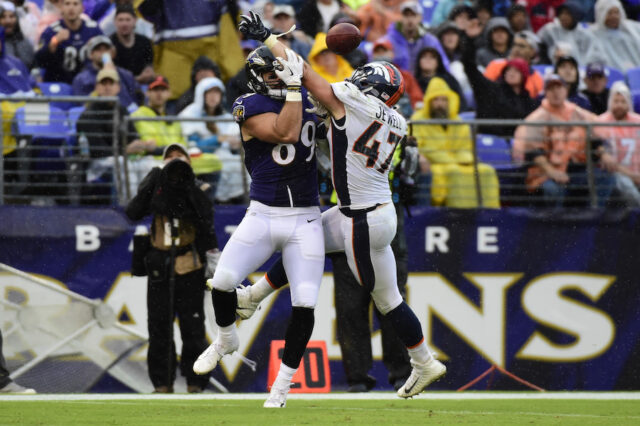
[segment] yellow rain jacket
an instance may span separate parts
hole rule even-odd
[[[353,69],[345,59],[341,56],[337,54],[338,70],[336,74],[330,74],[322,67],[318,63],[316,59],[319,53],[328,49],[326,42],[326,34],[321,32],[316,34],[315,40],[308,57],[309,58],[309,62],[313,69],[321,76],[330,83],[340,82],[351,76]]]
[[[456,208],[474,208],[479,206],[477,194],[473,161],[473,147],[469,125],[435,125],[413,124],[413,134],[416,138],[421,155],[428,159],[431,166],[432,178],[431,196],[433,205],[443,205]],[[449,100],[449,120],[460,120],[458,115],[459,107],[459,96],[451,90],[443,79],[435,77],[430,81],[424,96],[424,106],[412,115],[411,120],[431,120],[430,104],[433,99],[440,96],[446,96]],[[478,162],[478,173],[480,180],[483,207],[499,208],[499,184],[495,170],[489,165]]]

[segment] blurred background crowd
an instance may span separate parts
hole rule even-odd
[[[102,204],[114,202],[114,166],[126,169],[127,194],[133,194],[140,179],[160,160],[163,148],[173,142],[188,146],[195,172],[214,187],[212,196],[217,204],[246,202],[248,177],[244,171],[239,131],[229,111],[235,98],[249,91],[243,61],[258,44],[242,38],[236,27],[241,14],[252,10],[262,15],[274,34],[287,32],[295,23],[296,30],[280,38],[330,82],[344,81],[355,68],[373,60],[389,60],[403,72],[407,91],[398,108],[412,123],[411,132],[420,153],[419,172],[413,181],[415,202],[437,206],[460,207],[611,205],[640,206],[640,150],[636,150],[640,134],[640,76],[640,0],[240,0],[4,0],[0,2],[0,94],[6,96],[2,102],[4,202],[70,203],[74,197]],[[358,49],[343,57],[327,49],[326,34],[331,26],[344,21],[358,26],[364,39]],[[90,96],[85,104],[52,100],[44,108],[28,100],[42,96]],[[320,184],[326,203],[332,198],[327,171]],[[41,157],[65,158],[64,164],[54,166],[40,162]],[[99,102],[103,97],[118,97],[119,103]],[[45,172],[40,180],[33,177],[34,168]]]

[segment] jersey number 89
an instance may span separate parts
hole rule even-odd
[[[277,144],[272,150],[272,159],[278,164],[282,166],[287,166],[293,162],[296,154],[295,144]],[[313,159],[315,151],[315,136],[316,128],[313,121],[306,121],[301,130],[300,141],[306,147],[310,148],[310,154],[305,160],[307,163]]]

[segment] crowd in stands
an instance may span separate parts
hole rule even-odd
[[[412,128],[421,153],[421,169],[431,182],[430,204],[454,207],[499,207],[500,175],[505,166],[522,169],[524,194],[543,205],[569,205],[588,185],[585,171],[593,169],[599,205],[617,196],[630,206],[640,206],[640,130],[614,123],[639,123],[640,92],[640,0],[186,0],[182,2],[163,0],[0,0],[0,94],[14,97],[49,94],[50,83],[58,84],[57,93],[90,96],[118,96],[121,106],[119,123],[126,115],[139,119],[166,116],[231,120],[228,110],[235,98],[249,91],[243,64],[247,54],[258,46],[255,41],[241,40],[236,29],[239,15],[252,10],[260,13],[274,34],[288,33],[280,38],[330,82],[344,81],[354,69],[371,60],[387,60],[400,68],[406,83],[406,96],[399,104],[401,113],[415,122]],[[148,122],[130,121],[132,127],[120,147],[130,158],[130,175],[153,165],[164,146],[176,141],[190,148],[197,173],[217,187],[217,203],[242,203],[247,179],[240,162],[241,146],[237,125],[229,121]],[[92,162],[112,155],[99,147],[111,147],[110,118],[98,126],[82,122],[113,110],[113,106],[91,103],[76,113],[76,133],[87,135]],[[358,26],[364,39],[358,49],[341,57],[328,49],[325,36],[330,27],[344,21]],[[474,138],[484,135],[505,142],[510,155],[507,165],[474,160]],[[521,124],[507,123],[469,127],[463,119],[520,120]],[[611,127],[576,126],[574,122],[613,123]],[[422,122],[435,119],[450,119],[462,123],[445,125]],[[587,168],[587,150],[591,148],[594,167]],[[545,126],[526,124],[541,120],[560,124]],[[12,149],[5,143],[4,158],[11,158]],[[463,194],[458,188],[466,181],[472,182]],[[106,135],[96,134],[101,125]]]

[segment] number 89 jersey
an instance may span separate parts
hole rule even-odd
[[[331,84],[335,95],[344,104],[345,116],[340,120],[332,119],[328,138],[330,143],[333,172],[333,183],[338,199],[339,206],[354,209],[363,209],[379,204],[391,202],[391,194],[388,175],[394,152],[398,143],[407,134],[407,124],[405,119],[396,111],[378,99],[364,94],[353,84],[347,81]]]
[[[276,144],[253,138],[247,141],[242,140],[245,153],[245,165],[251,177],[250,198],[272,207],[306,207],[319,205],[317,177],[317,166],[315,152],[315,135],[316,127],[315,116],[304,111],[313,106],[308,102],[306,91],[302,91],[303,122],[299,141],[294,144]],[[255,115],[270,113],[279,114],[284,105],[284,100],[278,100],[256,93],[242,95],[234,102],[233,115],[239,126],[245,120]]]

